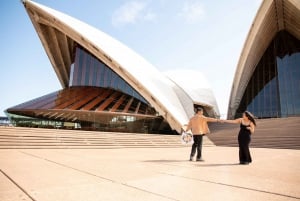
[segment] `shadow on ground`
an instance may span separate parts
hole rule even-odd
[[[207,167],[211,167],[226,166],[230,166],[241,165],[238,163],[226,163],[210,164],[204,163],[206,164],[202,163],[206,161],[195,162],[197,161],[181,160],[146,160],[141,162],[159,163],[174,163],[183,162],[192,164],[196,166]]]

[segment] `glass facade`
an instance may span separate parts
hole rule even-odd
[[[137,133],[154,133],[175,134],[166,120],[163,119],[148,102],[121,77],[110,68],[81,47],[77,45],[75,52],[72,65],[71,64],[69,87],[7,109],[7,113],[13,125],[17,126],[30,127],[52,128],[73,129]]]
[[[91,86],[107,88],[111,88],[115,90],[122,91],[122,92],[134,97],[147,104],[147,101],[134,89],[123,79],[121,77],[105,64],[80,47],[76,47],[76,50],[74,64],[72,64],[70,74],[70,82],[69,86]]]
[[[300,51],[297,53],[295,53],[291,55],[287,55],[283,58],[277,57],[278,80],[279,86],[280,96],[280,100],[281,116],[285,117],[288,116],[295,115],[299,115],[300,113]]]
[[[235,118],[240,117],[245,110],[252,112],[257,118],[267,118],[295,116],[300,116],[300,41],[285,31],[281,31],[275,37],[259,62],[248,84],[237,111]]]

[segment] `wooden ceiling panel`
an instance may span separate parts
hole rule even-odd
[[[111,117],[115,115],[124,116],[124,115],[135,116],[138,118],[157,118],[156,112],[152,107],[134,98],[127,94],[117,91],[111,89],[94,87],[73,87],[60,90],[59,92],[30,101],[28,102],[34,102],[35,104],[23,104],[27,107],[20,107],[10,108],[7,110],[9,113],[29,116],[32,117],[52,120],[61,121],[78,121],[83,120],[88,121],[94,118],[105,119],[111,119]],[[117,110],[120,105],[126,105],[123,110]],[[38,105],[43,105],[43,108],[32,107],[36,104]],[[50,99],[52,104],[40,104],[44,102],[49,102]],[[144,114],[146,110],[148,114]],[[99,107],[95,108],[96,104]]]

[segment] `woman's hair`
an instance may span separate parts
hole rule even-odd
[[[248,119],[256,126],[256,123],[254,117],[249,111],[246,111],[244,112]]]

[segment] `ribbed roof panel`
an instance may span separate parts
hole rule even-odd
[[[300,0],[264,0],[261,5],[257,13],[246,40],[242,51],[239,60],[236,70],[232,86],[230,98],[228,108],[228,118],[233,118],[238,107],[241,101],[243,95],[250,79],[258,63],[271,42],[279,31],[285,30],[287,31],[298,39],[300,39]]]
[[[70,70],[69,62],[72,55],[71,49],[75,42],[79,44],[111,68],[125,80],[149,102],[156,110],[161,115],[167,120],[173,129],[180,131],[182,125],[188,121],[187,115],[177,95],[170,86],[170,81],[153,66],[144,59],[129,48],[106,34],[80,21],[62,13],[47,7],[31,1],[25,0],[24,4],[28,13],[41,40],[57,75],[63,87],[66,87],[69,81],[66,76]]]

